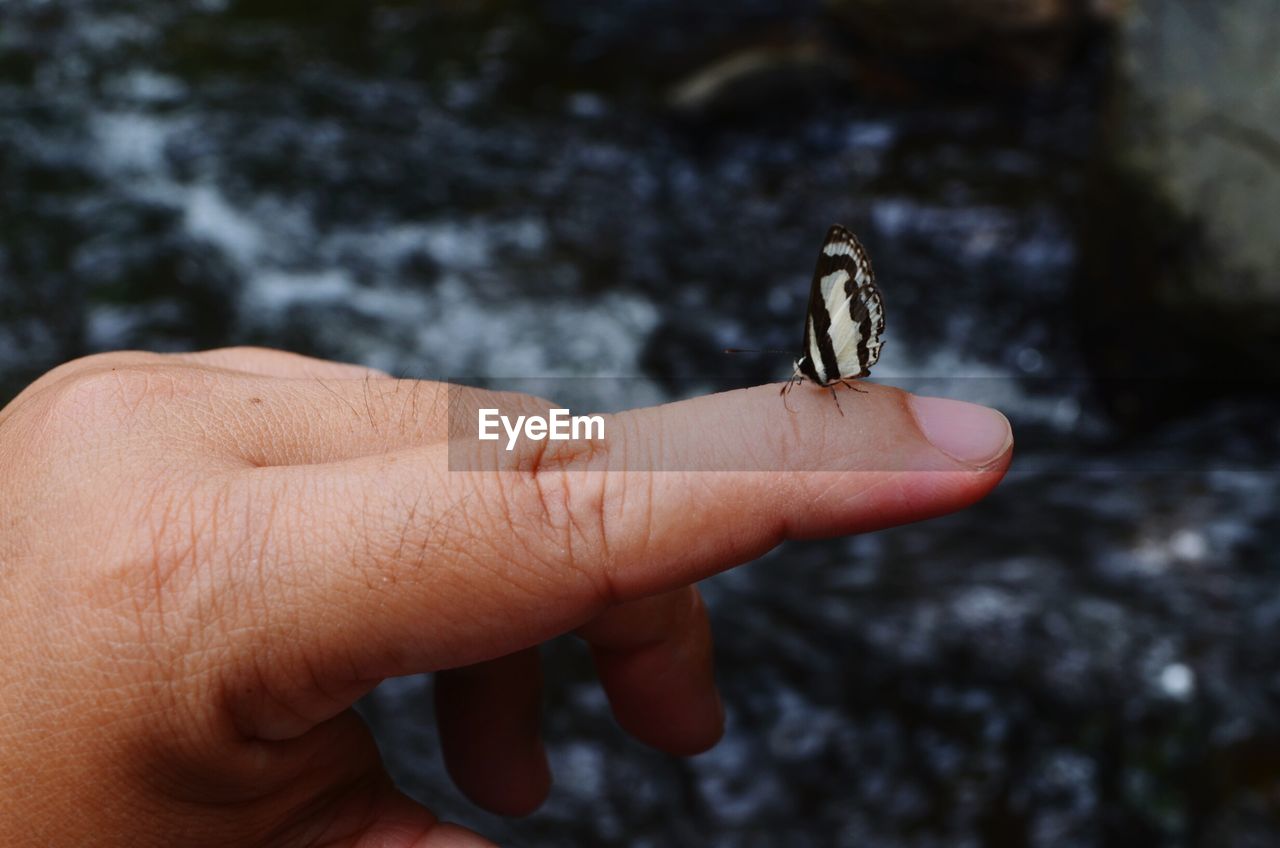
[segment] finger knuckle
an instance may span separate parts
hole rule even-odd
[[[503,474],[518,491],[515,496],[521,503],[520,513],[534,516],[540,547],[558,560],[559,567],[576,570],[595,595],[608,603],[614,593],[608,575],[616,519],[614,476],[607,468],[599,448],[589,444],[544,441],[531,443],[520,460],[521,470]]]
[[[121,365],[95,368],[76,372],[53,385],[45,396],[45,417],[57,433],[68,427],[74,434],[87,435],[106,429],[130,429],[157,405],[171,399],[175,393],[174,380],[163,369],[148,365]]]

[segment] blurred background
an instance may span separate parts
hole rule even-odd
[[[54,364],[95,350],[265,344],[426,378],[623,377],[632,401],[646,402],[786,377],[791,365],[780,357],[723,357],[724,346],[798,348],[812,265],[826,226],[838,221],[858,232],[876,264],[889,320],[879,381],[999,405],[1019,435],[1015,471],[989,500],[962,515],[889,532],[785,548],[707,583],[730,719],[726,740],[709,754],[682,762],[642,748],[613,726],[583,650],[569,639],[549,645],[546,734],[557,783],[547,806],[526,821],[504,821],[472,809],[442,774],[425,679],[391,680],[361,704],[400,783],[436,810],[502,841],[536,845],[1251,846],[1280,845],[1280,480],[1280,237],[1280,0],[743,0],[739,2],[510,0],[6,0],[0,8],[0,403]]]

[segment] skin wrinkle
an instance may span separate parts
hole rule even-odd
[[[491,599],[496,600],[511,596],[514,589],[529,602],[529,608],[533,609],[545,604],[552,596],[553,587],[560,585],[559,581],[548,579],[547,575],[554,575],[562,565],[575,573],[579,573],[577,562],[570,557],[568,548],[560,548],[560,556],[544,550],[545,546],[537,544],[535,540],[540,532],[545,532],[545,527],[541,525],[531,533],[517,533],[523,557],[512,556],[510,550],[493,541],[491,533],[485,527],[477,531],[479,538],[468,546],[469,551],[483,548],[488,550],[490,563],[472,555],[474,567],[493,574],[496,584],[505,586],[504,591],[495,591]]]
[[[336,398],[350,408],[354,416],[358,421],[360,414],[356,406],[327,384],[318,375],[314,379],[318,384],[332,394]],[[352,432],[354,432],[354,428],[352,425]]]
[[[416,554],[410,561],[398,555],[395,562],[401,564],[416,564],[418,570],[428,566],[432,558],[433,549],[438,547],[446,548],[450,545],[447,535],[448,525],[445,519],[446,511],[439,511],[425,527],[418,531],[419,537],[415,544]],[[465,513],[465,506],[470,500],[473,494],[465,493],[461,501],[453,508]],[[424,485],[420,490],[414,505],[415,515],[418,504],[428,488]],[[406,538],[409,531],[415,522],[411,520],[404,525],[402,539]],[[393,581],[399,580],[393,576]],[[442,530],[446,531],[437,535]]]
[[[264,738],[236,740],[239,757],[224,776],[228,797],[234,800],[243,793],[240,787],[246,772],[265,772],[273,778],[275,794],[299,798],[306,804],[313,795],[308,790],[325,771],[324,765],[337,765],[336,779],[324,780],[323,797],[339,794],[352,782],[381,781],[383,776],[371,772],[369,767],[377,764],[377,750],[368,729],[354,711],[347,710],[317,724],[304,736],[276,740]],[[334,807],[334,802],[326,800],[319,804],[328,811]]]
[[[449,395],[452,390],[447,384],[442,384],[441,390],[431,393],[430,406],[427,410],[425,419],[431,424],[427,436],[439,438],[447,438],[449,422]],[[416,420],[419,414],[417,399],[424,389],[425,383],[416,382],[413,389],[415,398],[414,415]]]
[[[255,499],[244,498],[244,526],[246,530],[246,547],[253,542],[256,536],[256,555],[249,558],[243,565],[255,571],[256,581],[261,597],[269,597],[269,583],[267,568],[271,550],[275,547],[274,543],[277,538],[284,540],[286,554],[289,561],[296,561],[287,531],[277,536],[277,524],[283,521],[284,512],[281,507],[285,492],[277,489],[270,489],[267,494],[266,508],[261,520],[254,520],[258,512],[254,507]]]
[[[630,489],[625,477],[606,470],[606,476],[602,483],[600,515],[600,537],[606,555],[602,561],[600,571],[601,588],[600,601],[604,609],[613,606],[622,595],[617,572],[619,565],[615,560],[608,540],[613,533],[608,530],[609,502],[607,487],[611,481],[618,481],[616,485],[622,493],[612,514],[620,517],[624,515]],[[623,436],[611,449],[613,457],[621,450],[623,475],[631,468],[630,461],[634,452],[646,443],[636,429],[638,421],[636,416],[623,413],[613,418],[621,427]],[[656,470],[649,470],[645,475],[646,500],[641,506],[644,523],[642,552],[652,549],[654,511],[653,507]],[[648,452],[648,457],[663,456],[663,431],[660,425],[652,429],[656,431],[657,450]]]
[[[622,433],[622,437],[610,443],[600,485],[599,506],[599,535],[603,555],[602,566],[606,602],[619,597],[614,574],[616,566],[610,538],[615,535],[609,528],[610,515],[625,516],[630,487],[624,475],[632,469],[631,461],[638,450],[650,459],[663,456],[663,432],[661,426],[655,427],[657,448],[648,452],[643,449],[644,442],[636,428],[636,416],[623,413],[610,417],[613,426]],[[646,497],[642,506],[645,524],[644,549],[648,549],[652,535],[654,476],[657,468],[651,467],[646,469],[638,468],[645,475]],[[618,494],[610,495],[611,487]]]
[[[406,562],[405,551],[408,546],[409,535],[418,518],[419,512],[425,493],[425,487],[418,490],[408,508],[391,558],[391,562],[400,563]],[[418,552],[417,561],[421,562],[425,561],[430,542],[426,540],[426,544],[418,544]],[[424,534],[424,539],[429,540],[430,534]]]
[[[896,472],[886,476],[880,476],[872,483],[850,494],[843,499],[843,504],[850,505],[874,499],[872,497],[878,495],[884,490],[893,487],[895,492],[901,493],[900,483],[905,472]],[[834,482],[827,492],[834,490]],[[901,500],[900,495],[895,500]]]
[[[439,513],[427,526],[415,531],[412,520],[397,522],[370,534],[371,541],[378,538],[395,539],[384,546],[389,555],[385,557],[379,555],[379,548],[374,548],[373,561],[387,564],[383,569],[376,571],[365,570],[365,584],[376,589],[386,597],[385,603],[395,604],[412,586],[424,584],[424,571],[429,570],[435,575],[440,574],[432,566],[430,552],[450,549],[463,550],[464,546],[454,543],[436,533],[447,524]],[[412,509],[415,516],[430,487],[425,484],[418,489]],[[390,667],[403,667],[405,660],[399,651],[382,661]],[[413,558],[405,557],[405,549],[411,545],[418,550]],[[387,587],[395,587],[395,591],[388,594]]]
[[[236,585],[226,587],[236,600],[229,604],[225,615],[215,616],[210,622],[211,627],[206,632],[213,632],[213,626],[218,625],[223,647],[218,653],[223,661],[211,665],[216,671],[210,682],[211,688],[219,694],[218,703],[225,705],[229,713],[239,715],[239,710],[230,699],[238,675],[236,670],[246,659],[252,667],[265,666],[276,662],[287,663],[288,655],[284,653],[283,646],[289,643],[278,637],[284,636],[284,628],[275,623],[274,610],[254,599],[263,596],[248,590],[249,581],[235,581]],[[272,638],[262,639],[264,633],[272,633]],[[232,723],[238,727],[243,723],[238,719]]]
[[[412,420],[418,420],[418,409],[419,383],[415,382],[410,386],[410,396],[412,403]],[[434,416],[434,404],[430,415]]]
[[[116,604],[130,606],[130,613],[123,616],[133,629],[132,645],[148,646],[153,658],[159,662],[158,646],[164,642],[154,643],[148,638],[152,632],[147,621],[157,619],[161,622],[159,633],[164,636],[168,629],[164,627],[163,602],[164,581],[160,576],[159,562],[165,549],[162,528],[165,522],[161,520],[149,522],[150,534],[148,549],[137,561],[146,563],[135,576],[134,558],[128,545],[121,553],[119,562],[113,561],[94,583],[90,597],[94,597],[106,587],[107,604],[99,600],[94,604],[99,612],[109,612]],[[169,498],[160,510],[162,516],[169,508]],[[137,591],[135,584],[140,585],[145,591]]]
[[[283,504],[296,500],[289,497],[290,481],[283,480],[274,486],[262,486],[262,472],[252,471],[237,475],[242,482],[252,484],[241,488],[240,500],[246,552],[252,547],[257,549],[252,555],[236,558],[230,563],[232,576],[236,576],[237,565],[243,576],[232,581],[235,586],[256,586],[256,597],[271,597],[272,588],[286,586],[280,575],[306,572],[300,569],[296,572],[286,566],[301,561],[294,549],[294,537],[285,518],[289,513]],[[284,561],[273,568],[269,565],[273,552]],[[265,497],[265,509],[260,505]]]
[[[432,560],[437,558],[440,551],[452,551],[456,554],[468,550],[469,546],[462,541],[451,541],[448,537],[449,526],[444,517],[450,510],[441,510],[426,527],[419,531],[419,538],[416,542],[417,554],[411,561],[399,555],[393,561],[391,580],[393,584],[400,582],[395,569],[416,564],[415,568],[409,569],[409,573],[418,575],[426,568],[430,568]],[[451,510],[461,510],[473,498],[473,493],[463,493],[462,499]],[[404,668],[404,661],[399,661],[388,667],[397,668]],[[409,525],[405,524],[402,530],[402,536],[408,532]],[[420,491],[420,495],[428,489],[424,486]],[[421,577],[416,577],[417,582],[422,583]],[[465,569],[459,569],[460,574]]]
[[[553,448],[550,439],[533,443],[534,455],[529,464],[528,481],[537,490],[541,517],[553,534],[561,536],[565,562],[576,564],[584,563],[591,552],[590,540],[585,537],[576,517],[574,504],[577,499],[570,475],[580,455],[575,451],[569,450],[565,456]],[[584,541],[579,550],[575,553],[575,541],[578,537]],[[553,465],[545,463],[549,456],[553,459]],[[557,493],[554,498],[548,497],[551,492]]]
[[[402,436],[407,436],[410,431],[409,424],[410,406],[412,405],[413,415],[416,419],[416,391],[411,386],[405,397],[401,400],[400,409],[400,413],[398,419],[398,427],[399,431]],[[395,393],[398,398],[401,386],[403,381],[400,379],[395,380]]]
[[[140,407],[151,394],[153,382],[151,373],[145,371],[141,372],[143,384],[138,391],[134,392],[136,399],[130,399],[130,389],[135,380],[132,375],[136,372],[127,372],[116,369],[111,369],[110,374],[115,378],[121,401],[127,413],[126,420],[134,420],[139,417]],[[172,379],[169,384],[172,390]]]
[[[370,385],[376,392],[380,417],[383,421],[385,435],[381,443],[382,453],[394,452],[401,445],[420,445],[425,441],[419,437],[418,427],[409,428],[409,421],[405,418],[406,406],[401,396],[399,383],[383,378]]]
[[[370,498],[372,493],[366,488],[353,485],[349,479],[335,479],[328,492],[329,501],[325,505],[325,509],[318,511],[319,521],[330,515],[342,516],[346,524],[348,544],[344,547],[341,574],[352,579],[366,576],[367,566],[361,563],[374,564],[369,558],[374,549],[370,537]],[[311,528],[305,528],[302,532],[306,532]],[[323,575],[315,575],[318,580]]]
[[[341,686],[330,687],[326,682],[324,675],[306,652],[301,652],[299,661],[301,680],[298,688],[312,697],[307,699],[303,710],[303,699],[292,699],[299,702],[297,709],[289,705],[287,709],[297,727],[296,733],[300,733],[321,721],[328,720],[346,708],[342,706],[335,707],[342,700],[337,693],[342,690]],[[316,704],[312,701],[318,695],[321,704]]]
[[[513,464],[517,469],[527,468],[527,480],[537,493],[537,514],[553,536],[561,538],[564,564],[571,567],[595,587],[597,602],[601,607],[610,605],[617,598],[609,579],[608,506],[606,498],[612,447],[601,445],[591,440],[575,440],[556,442],[547,439],[521,444]],[[593,535],[579,516],[588,515],[596,528]],[[603,460],[603,469],[592,468],[593,460]],[[553,570],[552,563],[546,562],[548,572]],[[606,433],[609,420],[616,416],[606,416]]]
[[[371,494],[366,490],[360,493],[361,507],[355,514],[356,520],[360,521],[360,532],[355,535],[356,544],[353,549],[362,545],[361,557],[354,557],[350,564],[352,575],[360,574],[366,586],[371,585],[369,570],[367,563],[378,563],[382,561],[376,555],[374,540],[374,521],[375,505],[371,500]]]
[[[192,603],[207,598],[220,598],[224,596],[223,584],[228,580],[219,579],[219,573],[235,575],[249,544],[240,532],[223,533],[228,524],[235,530],[244,529],[233,517],[239,514],[237,493],[232,487],[240,482],[237,474],[232,477],[217,477],[206,480],[183,495],[183,501],[189,515],[185,524],[189,541],[185,557],[174,556],[169,575],[188,575],[183,587],[190,594]],[[209,550],[209,555],[201,557],[200,550]]]
[[[585,534],[576,517],[578,503],[582,502],[569,477],[569,472],[559,465],[553,470],[543,470],[532,474],[523,485],[531,487],[536,493],[537,504],[537,521],[550,536],[561,540],[559,558],[553,558],[557,552],[551,551],[540,557],[537,551],[529,550],[530,554],[538,560],[545,573],[554,573],[558,567],[571,569],[578,577],[593,587],[594,605],[600,609],[612,603],[614,596],[607,578],[607,569],[594,568],[593,563],[598,559],[596,552],[604,547],[600,539],[592,539]],[[587,508],[597,515],[602,508],[600,497],[589,500]],[[548,492],[558,492],[557,498],[548,498]],[[547,475],[555,475],[556,481],[547,481]]]
[[[439,511],[440,516],[421,537],[420,544],[424,550],[434,545],[436,558],[446,561],[454,560],[456,564],[453,569],[431,569],[433,583],[438,583],[441,579],[460,580],[463,574],[475,574],[495,568],[476,549],[474,538],[479,536],[482,543],[487,544],[491,541],[478,531],[459,528],[460,538],[456,540],[439,534],[436,528],[448,526],[444,519],[446,515],[455,520],[459,517],[470,518],[469,513],[456,506],[443,506]],[[410,564],[402,561],[389,564],[393,571],[405,569],[404,575],[414,575],[422,568],[406,568]],[[401,522],[394,529],[386,528],[387,537],[398,539],[405,526]],[[418,566],[429,566],[430,558],[423,556],[419,558]],[[428,492],[434,489],[428,481],[419,491]],[[470,500],[472,494],[466,493],[460,503]],[[420,584],[424,581],[415,575],[413,581]],[[366,574],[365,583],[369,582],[366,568],[359,573]],[[345,554],[347,558],[354,561],[354,554]],[[466,567],[466,562],[474,562],[471,568]],[[376,534],[383,534],[383,530],[375,530]],[[403,586],[404,592],[409,592],[408,586]],[[402,578],[396,575],[395,579],[398,583]]]
[[[254,486],[241,496],[246,533],[246,548],[256,538],[258,555],[234,559],[229,571],[233,578],[228,587],[240,587],[245,600],[234,608],[251,620],[256,609],[256,617],[267,624],[275,618],[271,607],[253,603],[252,598],[280,597],[280,605],[297,603],[297,592],[289,594],[290,582],[280,579],[283,574],[306,574],[305,569],[287,567],[302,562],[294,548],[294,536],[286,526],[281,526],[287,513],[281,506],[288,499],[289,481],[283,481],[272,487]],[[256,650],[236,651],[262,661],[275,660],[277,641],[273,638]],[[253,628],[236,626],[235,631],[253,639]],[[263,496],[267,496],[265,516],[255,506]],[[235,577],[237,564],[240,569],[251,568],[253,573]],[[256,481],[260,472],[249,472],[241,477]],[[279,562],[275,568],[268,568],[272,551]],[[228,643],[238,646],[241,641],[228,632]]]
[[[228,427],[217,427],[223,417],[217,414],[224,406],[219,404],[219,393],[220,383],[207,379],[207,375],[194,370],[189,366],[183,366],[184,377],[192,373],[201,374],[201,391],[193,391],[180,398],[175,387],[172,402],[161,404],[156,412],[151,412],[155,419],[148,431],[152,433],[159,429],[161,433],[169,432],[180,433],[183,442],[196,442],[203,448],[217,450],[227,442]],[[177,379],[172,381],[177,387]],[[219,432],[224,434],[219,438]]]
[[[498,495],[493,498],[495,503],[491,509],[501,510],[495,522],[490,522],[476,533],[475,524],[471,529],[477,546],[489,547],[492,552],[502,553],[494,548],[494,542],[489,539],[488,526],[505,526],[514,528],[520,525],[515,519],[512,501],[516,487],[528,492],[524,481],[519,476],[499,473],[495,488]],[[525,555],[534,558],[534,552],[529,541],[523,533],[516,533],[514,541],[520,544]],[[536,487],[534,491],[538,499],[539,509],[534,514],[541,516],[546,514],[545,504],[542,499],[542,491]],[[500,556],[500,562],[508,558]]]
[[[185,501],[191,519],[185,523],[190,542],[187,548],[176,551],[162,538],[157,538],[153,568],[157,601],[150,611],[143,610],[138,613],[140,620],[151,620],[158,629],[148,640],[146,632],[141,634],[142,644],[173,646],[164,661],[157,655],[155,663],[166,662],[172,670],[166,678],[176,682],[200,679],[200,657],[222,653],[207,639],[208,627],[226,619],[222,616],[205,617],[210,602],[220,605],[224,596],[213,587],[221,588],[211,571],[218,558],[210,561],[209,569],[201,569],[199,555],[204,539],[208,539],[210,550],[217,550],[217,516],[226,511],[217,507],[207,510],[208,518],[203,524],[197,518],[201,511],[196,496],[189,496]],[[164,601],[165,587],[171,582],[162,575],[176,575],[185,571],[190,573],[190,602],[169,611]],[[164,688],[163,693],[173,712],[182,703],[175,684]],[[158,564],[171,559],[171,566],[164,570]],[[169,509],[168,515],[177,515],[177,510]],[[212,590],[201,592],[202,585]]]
[[[242,398],[237,397],[227,404],[227,408],[234,419],[245,429],[249,429],[250,419],[258,421],[263,434],[266,450],[260,450],[257,446],[246,444],[241,446],[237,452],[248,464],[255,468],[269,467],[273,464],[268,457],[269,453],[285,453],[285,432],[284,424],[273,403],[269,403],[253,394],[249,402],[251,406],[246,407]],[[228,444],[236,444],[234,434],[228,433]],[[259,402],[254,402],[253,398],[257,398]]]
[[[217,551],[217,529],[220,512],[226,506],[217,498],[213,499],[206,509],[192,496],[188,495],[185,503],[188,514],[187,529],[189,538],[186,555],[189,559],[192,580],[196,587],[197,594],[201,578],[199,573],[200,553],[204,550],[201,536],[207,533],[210,537],[209,542],[209,551]],[[182,567],[183,556],[175,556],[170,574],[178,574]],[[210,580],[211,585],[217,582]]]
[[[133,600],[137,644],[149,647],[154,661],[158,664],[163,662],[171,668],[173,664],[162,659],[160,646],[168,643],[164,636],[171,631],[167,624],[164,595],[165,581],[160,564],[165,550],[163,513],[169,508],[172,499],[166,498],[165,508],[161,512],[161,520],[150,523],[150,555],[147,561],[150,567],[144,567],[143,574],[150,575],[150,592],[133,592],[126,589],[121,597]],[[150,631],[146,623],[148,618],[154,619],[160,640],[153,642],[148,638]],[[157,487],[157,493],[165,490]]]
[[[204,443],[211,447],[215,447],[229,441],[225,433],[221,439],[216,436],[213,423],[223,419],[216,413],[225,406],[217,403],[215,397],[211,395],[202,406],[189,411],[182,419],[182,423],[193,428],[204,437]]]
[[[626,470],[629,466],[629,458],[634,452],[634,440],[628,437],[628,421],[624,414],[613,416],[615,427],[622,430],[623,437],[615,442],[610,447],[604,469],[605,476],[602,485],[604,491],[603,498],[605,502],[614,502],[618,514],[625,514],[628,495],[628,487],[622,474],[617,474],[618,470]],[[612,560],[613,554],[609,544],[609,533],[603,524],[600,531],[605,547],[605,556],[603,562],[603,570],[607,573],[613,570]],[[646,479],[646,485],[652,490],[652,477]],[[615,492],[610,494],[611,487]]]
[[[262,722],[263,700],[271,697],[268,684],[269,668],[275,668],[274,658],[268,648],[257,655],[252,655],[247,666],[237,666],[235,674],[224,677],[222,685],[223,699],[230,722],[238,737],[248,741],[267,740],[257,726]]]
[[[369,396],[369,380],[366,376],[362,386],[366,413],[369,424],[376,433],[378,430],[378,423],[371,406]]]
[[[277,641],[269,652],[265,652],[251,661],[254,668],[254,685],[236,701],[244,706],[238,712],[244,719],[235,724],[244,740],[266,742],[286,741],[299,737],[304,730],[314,724],[303,711],[311,705],[288,695],[303,692],[316,694],[314,670],[305,652],[297,651],[290,655],[291,662],[284,662],[281,650],[282,645]],[[291,668],[291,678],[283,679],[278,672],[272,673],[267,670],[277,668]],[[244,715],[244,708],[248,708],[249,714]]]
[[[459,577],[473,570],[490,572],[496,579],[495,585],[519,588],[522,595],[529,599],[531,610],[541,608],[557,593],[562,593],[567,580],[554,576],[562,569],[567,569],[578,578],[577,583],[592,576],[579,562],[565,558],[563,548],[539,543],[539,539],[555,539],[557,534],[539,510],[518,507],[518,502],[532,500],[529,496],[521,497],[516,493],[530,491],[527,480],[521,476],[508,473],[495,474],[497,481],[515,484],[495,487],[504,494],[500,499],[502,512],[500,516],[486,518],[482,512],[466,513],[470,523],[463,553],[473,564],[471,569],[462,569],[455,564],[444,571],[455,571]],[[491,529],[496,526],[511,528],[506,537],[494,535]],[[518,545],[523,557],[512,556],[510,545]],[[518,515],[528,516],[533,525],[533,529],[525,530],[529,522],[518,520]],[[480,553],[486,552],[491,562],[486,564]]]
[[[886,475],[882,472],[871,472],[853,471],[851,472],[816,472],[827,485],[821,491],[809,496],[815,501],[822,501],[827,500],[832,492],[846,484],[840,475],[848,473],[876,475],[875,481],[851,494],[853,501],[865,500],[870,496],[899,478],[903,472],[894,472]]]
[[[579,513],[585,513],[588,517],[602,515],[601,505],[597,498],[589,499],[590,508],[575,509],[575,505],[582,502],[582,496],[576,493],[586,485],[581,482],[575,484],[569,471],[562,468],[555,472],[559,482],[559,502],[563,505],[566,542],[566,561],[573,563],[583,563],[581,570],[585,570],[586,563],[599,558],[592,546],[592,537],[588,536],[583,523],[578,518]],[[595,537],[598,548],[605,549],[603,537]],[[579,539],[583,541],[575,552],[575,543]],[[597,522],[597,528],[603,529],[603,520]],[[579,481],[584,479],[578,476]]]
[[[265,401],[253,410],[263,409],[262,415],[269,422],[268,429],[275,437],[262,446],[255,463],[263,467],[300,465],[307,462],[304,445],[323,445],[317,437],[323,430],[322,425],[308,417],[292,430],[280,408],[292,400],[296,403],[306,401],[298,387],[290,385],[288,397],[278,400]],[[245,421],[245,430],[252,433],[252,421]],[[323,461],[323,457],[310,457],[317,461]]]
[[[613,556],[610,543],[611,532],[608,528],[608,517],[611,511],[610,504],[611,481],[615,475],[608,468],[607,458],[604,467],[596,471],[588,472],[594,475],[593,481],[598,490],[592,502],[598,504],[598,509],[592,514],[596,521],[595,536],[599,541],[600,550],[598,558],[602,566],[601,570],[607,574],[611,569],[610,565]]]
[[[337,389],[348,392],[353,386],[325,383],[323,393],[315,391],[316,379],[305,381],[281,381],[287,386],[272,391],[269,386],[251,385],[245,393],[238,393],[233,407],[238,425],[232,431],[232,445],[247,443],[256,446],[251,456],[256,465],[296,465],[341,462],[361,456],[372,456],[442,441],[433,431],[439,429],[437,421],[422,420],[416,428],[396,427],[396,411],[405,407],[394,400],[398,390],[382,383],[394,383],[388,379],[369,383],[368,400],[374,420],[370,425],[362,412],[354,419],[322,409]],[[250,406],[244,405],[247,394],[270,397],[274,402]],[[285,416],[281,411],[291,406],[295,410],[316,410],[313,414]],[[345,427],[351,439],[334,438],[334,429]],[[419,389],[399,393],[404,399],[416,398]],[[363,403],[365,380],[360,380],[359,391]],[[232,447],[239,454],[246,455],[244,448]],[[276,437],[279,431],[289,435]]]

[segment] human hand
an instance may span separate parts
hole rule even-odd
[[[606,442],[585,452],[526,442],[511,455],[512,471],[448,468],[448,388],[265,349],[228,349],[194,354],[113,353],[76,360],[42,377],[0,412],[0,840],[4,845],[488,845],[469,831],[443,824],[393,787],[352,704],[385,677],[437,671],[438,724],[447,765],[458,786],[480,805],[509,815],[529,812],[546,796],[551,779],[538,734],[540,642],[573,630],[588,642],[618,722],[638,739],[677,755],[714,745],[722,730],[707,617],[693,583],[793,539],[868,531],[961,509],[993,489],[1008,465],[1013,439],[999,414],[951,401],[924,401],[878,385],[844,401],[842,417],[824,391],[795,391],[790,415],[769,386],[609,416]],[[700,471],[738,455],[787,471]]]

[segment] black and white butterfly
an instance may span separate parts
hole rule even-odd
[[[866,250],[852,233],[840,225],[834,225],[829,230],[822,246],[815,271],[806,315],[802,355],[795,363],[794,374],[782,389],[783,395],[797,383],[807,379],[821,387],[830,388],[839,406],[834,386],[838,383],[861,392],[847,381],[867,376],[880,355],[885,321],[882,300]]]

